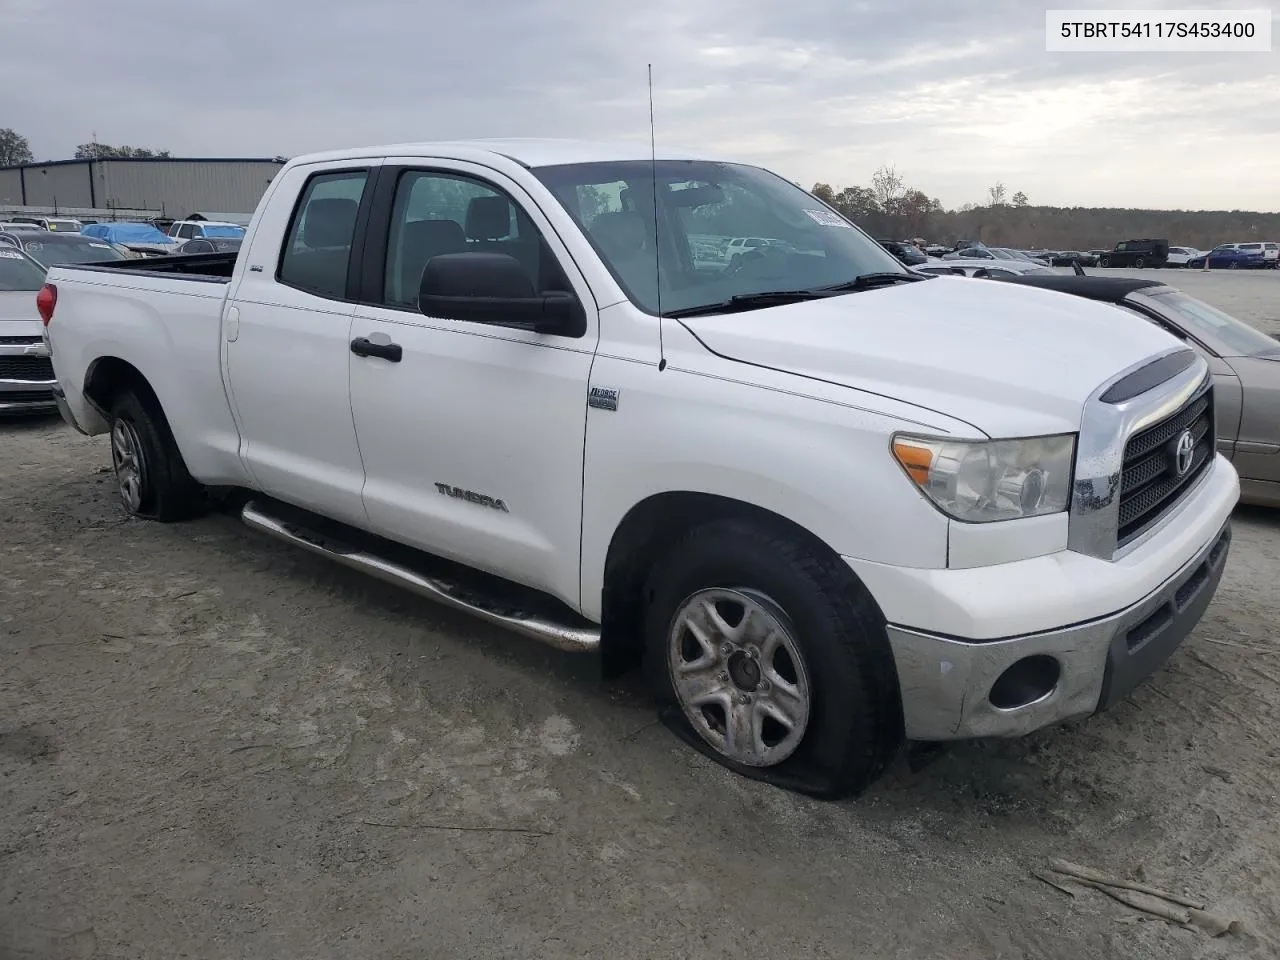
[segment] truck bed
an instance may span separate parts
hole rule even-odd
[[[228,283],[232,275],[238,253],[207,253],[112,261],[89,264],[66,264],[61,266],[72,269],[130,275],[153,276],[163,274],[173,279],[177,279],[215,283]]]

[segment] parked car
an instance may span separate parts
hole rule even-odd
[[[1026,261],[1015,260],[942,258],[935,263],[927,263],[913,268],[919,271],[940,275],[950,273],[976,278],[1003,277],[1054,273],[1049,267]]]
[[[210,238],[239,239],[245,235],[246,228],[238,224],[227,222],[196,220],[173,221],[168,230],[168,237],[178,242],[197,238],[206,239]]]
[[[1161,281],[1102,277],[1055,276],[1016,278],[1015,282],[1114,304],[1141,316],[1177,336],[1206,360],[1214,380],[1213,416],[1218,450],[1234,463],[1241,479],[1242,502],[1280,507],[1280,341],[1231,316]]]
[[[1224,248],[1229,247],[1246,254],[1261,254],[1266,268],[1277,268],[1277,254],[1280,250],[1277,244],[1265,242],[1239,242],[1237,243],[1219,245]]]
[[[134,251],[146,254],[172,254],[177,244],[149,223],[131,222],[122,221],[89,225],[83,229],[82,235],[120,245]]]
[[[1097,266],[1097,258],[1089,252],[1072,250],[1053,252],[1050,256],[1050,265],[1055,266],[1071,266],[1077,262],[1084,266]]]
[[[83,222],[73,218],[15,216],[10,219],[14,223],[23,223],[35,226],[40,229],[52,232],[71,233],[79,233],[83,226]]]
[[[127,259],[127,253],[109,242],[80,234],[60,233],[42,230],[31,232],[0,232],[0,244],[23,251],[45,268],[64,263],[85,263],[113,261]]]
[[[1166,240],[1152,239],[1119,241],[1114,249],[1099,258],[1098,265],[1102,267],[1128,267],[1139,268],[1164,266],[1168,258],[1169,247]]]
[[[914,245],[906,242],[887,240],[879,240],[880,245],[907,266],[914,266],[925,263],[929,259],[927,255]]]
[[[53,389],[55,379],[35,299],[45,283],[46,271],[41,265],[22,252],[10,246],[0,246],[0,417],[24,414],[48,414],[57,411]]]
[[[1189,259],[1185,266],[1190,269],[1204,269],[1207,261],[1208,269],[1265,269],[1271,267],[1259,245],[1252,245],[1252,248],[1246,249],[1248,245],[1234,244],[1221,244],[1207,253],[1199,254]]]
[[[238,490],[240,516],[250,527],[563,649],[599,653],[612,669],[643,661],[667,722],[685,741],[735,771],[829,798],[861,789],[883,772],[903,741],[1011,736],[1110,707],[1161,665],[1201,617],[1221,578],[1240,483],[1209,437],[1192,440],[1185,469],[1134,500],[1132,470],[1169,431],[1176,441],[1215,395],[1206,362],[1168,332],[1102,304],[1004,283],[921,276],[786,179],[748,164],[565,141],[517,140],[365,148],[298,157],[284,164],[264,197],[243,253],[53,268],[39,298],[66,420],[88,434],[107,434],[121,504],[131,515],[173,522],[205,511],[215,490]],[[688,213],[704,207],[786,243],[755,248],[717,271],[692,269]],[[622,208],[619,189],[653,197],[660,213]],[[577,202],[586,190],[612,199],[588,219]],[[670,251],[665,273],[655,270],[654,249]]]
[[[1185,267],[1190,259],[1198,255],[1200,251],[1191,247],[1175,247],[1171,246],[1169,249],[1166,266],[1173,267]]]
[[[45,228],[28,223],[8,221],[0,222],[0,230],[7,232],[41,232]]]
[[[182,255],[234,252],[239,250],[243,242],[241,238],[197,238],[185,242],[180,245],[176,252]]]

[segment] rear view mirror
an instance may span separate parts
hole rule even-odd
[[[702,186],[670,191],[669,198],[673,205],[684,208],[694,208],[723,202],[725,198],[723,189],[715,185]]]
[[[424,315],[454,320],[505,326],[541,333],[576,337],[586,333],[586,314],[582,305],[573,293],[562,291],[537,292],[521,262],[506,254],[486,252],[469,252],[439,255],[428,260],[421,279],[418,302],[419,309]]]

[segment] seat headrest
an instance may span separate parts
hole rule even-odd
[[[505,196],[476,196],[469,201],[466,216],[466,237],[476,240],[493,240],[507,237],[511,231],[511,203]]]
[[[357,201],[346,198],[323,198],[311,200],[307,205],[302,235],[303,244],[313,249],[351,246],[358,209]]]
[[[628,256],[641,253],[646,245],[647,237],[647,225],[641,214],[629,211],[600,213],[592,221],[589,231],[608,256]]]
[[[449,219],[427,219],[407,222],[403,228],[401,239],[402,250],[419,250],[424,247],[432,249],[434,253],[459,252],[465,248],[466,239],[461,226],[456,221]]]

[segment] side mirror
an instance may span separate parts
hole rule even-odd
[[[578,337],[586,332],[586,313],[578,298],[572,292],[558,291],[537,292],[523,265],[511,255],[488,252],[469,252],[438,255],[427,260],[420,284],[418,307],[424,315],[462,321],[505,326],[541,333]]]

